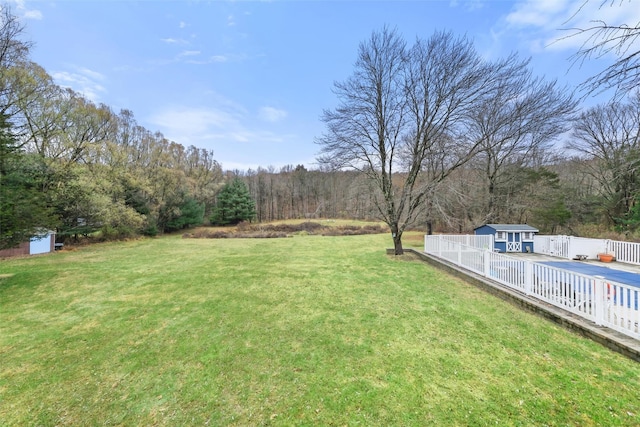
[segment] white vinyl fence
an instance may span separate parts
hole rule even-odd
[[[480,249],[492,249],[494,246],[494,235],[440,235],[441,238],[448,241],[458,243]]]
[[[582,238],[573,236],[553,235],[536,235],[534,238],[534,252],[568,259],[572,259],[579,255],[584,255],[591,259],[597,259],[597,255],[601,253],[613,253],[617,261],[631,264],[640,265],[640,243],[627,242],[604,239],[598,239]]]
[[[613,241],[609,240],[607,243],[607,253],[613,253],[617,261],[622,262],[640,265],[640,244],[631,242]]]
[[[640,339],[639,288],[607,280],[597,276],[590,276],[506,255],[456,242],[445,236],[433,235],[425,237],[425,252],[429,254],[446,260],[456,265],[498,282],[508,287],[573,313],[596,323],[616,330],[629,336]]]

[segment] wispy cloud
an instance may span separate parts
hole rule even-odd
[[[52,76],[59,86],[70,88],[77,92],[81,93],[88,99],[94,102],[99,102],[101,94],[105,94],[107,92],[102,83],[105,79],[104,75],[98,72],[85,68],[74,67],[74,71],[59,71],[51,73]]]
[[[511,11],[505,18],[506,25],[509,29],[520,31],[520,36],[529,41],[530,48],[534,51],[543,48],[558,50],[570,49],[575,50],[583,45],[588,35],[576,35],[578,29],[586,29],[594,25],[597,20],[612,25],[628,24],[633,25],[640,21],[640,9],[635,1],[623,2],[611,2],[576,0],[524,0],[515,4]]]
[[[18,14],[22,15],[25,19],[31,19],[40,20],[44,17],[41,11],[37,9],[31,9],[27,8],[24,0],[13,0],[13,2],[18,13]]]
[[[165,43],[170,44],[188,44],[188,41],[183,39],[169,38],[160,39]]]
[[[466,11],[471,12],[481,9],[484,7],[485,0],[450,0],[450,7],[463,7]]]
[[[507,15],[506,20],[509,24],[519,27],[531,26],[536,27],[541,27],[556,26],[559,20],[565,20],[569,17],[572,6],[570,1],[562,0],[535,0],[537,1],[526,0],[515,5],[511,13]]]
[[[43,17],[42,12],[39,10],[32,9],[34,10],[29,10],[25,11],[23,15],[26,19],[30,19],[41,20]]]
[[[178,54],[178,58],[191,57],[195,56],[199,56],[201,53],[200,51],[196,50],[185,50],[187,51],[183,51]]]
[[[230,104],[204,108],[197,108],[180,106],[167,108],[153,115],[150,120],[154,124],[164,129],[168,136],[180,143],[194,144],[204,140],[222,140],[230,142],[281,142],[282,138],[267,130],[256,129],[250,126],[251,121],[249,116],[245,110]]]
[[[152,116],[151,122],[162,127],[170,134],[175,137],[187,139],[192,144],[193,140],[211,134],[220,129],[236,129],[239,125],[238,114],[231,111],[227,111],[217,108],[170,107]]]
[[[177,56],[175,62],[179,61],[183,61],[190,64],[202,65],[216,63],[222,63],[234,61],[241,61],[247,58],[243,55],[229,54],[221,54],[213,55],[206,57],[203,55],[185,55],[184,52]],[[197,58],[199,56],[202,58]]]
[[[294,134],[276,132],[271,127],[271,123],[260,125],[247,109],[223,97],[212,94],[213,101],[211,106],[197,108],[185,106],[168,106],[150,117],[149,122],[156,127],[169,139],[186,146],[191,145],[213,149],[227,168],[239,166],[233,159],[240,157],[239,153],[248,151],[255,154],[253,157],[266,159],[279,151],[276,147],[296,139]],[[272,118],[280,118],[287,115],[284,111],[273,108],[260,111],[268,111]],[[240,169],[253,168],[257,165],[242,164]]]
[[[275,123],[287,117],[287,111],[268,106],[265,106],[260,109],[258,114],[259,118],[265,121]]]

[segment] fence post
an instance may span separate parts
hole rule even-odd
[[[528,261],[525,261],[524,268],[524,290],[526,295],[531,295],[531,289],[533,281],[533,266],[532,262]]]
[[[457,265],[460,266],[462,265],[462,249],[463,245],[459,243],[458,244],[458,250]]]
[[[483,272],[485,277],[490,277],[490,265],[492,249],[486,249],[484,252],[484,267]]]
[[[603,276],[594,276],[594,296],[593,300],[594,304],[594,309],[595,323],[598,325],[603,325],[605,320],[606,298],[605,288],[606,284]]]

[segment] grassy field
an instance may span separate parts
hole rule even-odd
[[[384,249],[392,244],[388,235],[339,237],[302,236],[280,239],[184,239],[178,236],[97,245],[35,257],[0,261],[0,426],[52,425],[309,425],[420,426],[424,425],[607,426],[640,424],[640,365],[409,257],[387,257]],[[420,245],[421,236],[408,237],[409,246]]]

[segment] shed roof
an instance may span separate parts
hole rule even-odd
[[[486,224],[480,227],[476,227],[474,230],[487,226],[492,228],[497,231],[526,232],[540,232],[536,228],[526,224]]]

